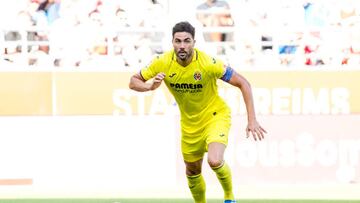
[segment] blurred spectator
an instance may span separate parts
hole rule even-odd
[[[223,27],[227,27],[234,26],[234,21],[231,15],[230,8],[229,4],[225,1],[221,0],[207,0],[203,3],[197,7],[197,19],[201,22],[204,27],[216,28]],[[227,33],[221,32],[213,31],[209,33],[204,33],[205,41],[216,42],[231,41],[233,37],[233,32],[225,32]],[[224,52],[223,49],[218,52]]]
[[[166,22],[165,21],[166,18],[163,16],[166,16],[166,13],[163,5],[157,0],[146,0],[145,6],[146,5],[145,9],[144,18],[142,24],[142,26],[147,27],[157,28],[160,27],[164,27]]]
[[[322,27],[328,24],[330,22],[328,21],[330,13],[325,4],[321,2],[313,0],[308,0],[303,5],[305,13],[305,23],[307,26],[311,26]]]
[[[36,26],[37,26],[43,29],[48,27],[50,25],[57,19],[61,16],[59,15],[60,5],[60,0],[32,0],[31,2],[33,7],[37,6],[36,10],[32,12],[32,18],[34,21]],[[36,33],[37,35],[37,41],[48,41],[48,33],[46,32],[41,31]],[[42,52],[49,53],[49,49],[50,49],[48,45],[40,45],[39,48]]]
[[[118,27],[129,27],[130,25],[128,23],[128,18],[127,14],[124,9],[123,10],[120,6],[119,8],[117,8],[115,12],[114,25]]]
[[[167,15],[165,11],[165,5],[161,4],[158,0],[144,0],[147,2],[146,5],[145,11],[144,20],[142,25],[145,27],[150,29],[153,28],[161,31],[148,32],[142,37],[148,39],[155,43],[161,43],[165,36],[164,36],[166,32],[167,28],[167,22],[165,16]],[[154,46],[150,49],[157,53],[161,53],[163,51],[161,47],[159,46]]]
[[[107,21],[104,17],[104,12],[106,12],[107,11],[103,9],[103,3],[99,0],[96,5],[95,9],[88,14],[88,20],[80,25],[82,26],[90,32],[93,30],[97,30],[99,32],[88,33],[92,37],[88,38],[89,42],[89,44],[88,51],[90,55],[107,55],[108,53],[107,40],[107,33],[104,29],[104,21]]]
[[[322,52],[323,50],[321,46],[322,46],[322,44],[321,33],[317,32],[309,32],[311,33],[305,35],[304,40],[304,47],[305,61],[305,65],[311,66],[312,65],[324,65],[324,60],[321,58],[323,57]]]
[[[15,28],[23,28],[18,30],[14,29],[6,32],[4,37],[6,41],[12,43],[5,46],[5,50],[4,51],[7,56],[6,59],[14,63],[26,64],[27,59],[23,57],[23,54],[26,54],[31,51],[38,49],[38,46],[33,46],[27,45],[29,41],[34,41],[38,38],[36,32],[32,32],[27,30],[34,25],[34,21],[33,21],[29,12],[22,10],[17,15],[14,24],[19,26]]]
[[[43,15],[44,15],[48,23],[48,24],[52,24],[54,21],[60,17],[59,13],[60,7],[60,0],[35,0],[40,3],[38,8],[37,11]]]
[[[344,49],[343,51],[344,53],[344,57],[342,61],[342,64],[345,65],[353,65],[358,66],[360,63],[360,15],[357,21],[356,21],[347,28],[350,32],[349,31],[347,36],[346,36],[348,39],[349,40],[347,45]]]
[[[277,42],[278,44],[278,52],[280,59],[280,64],[289,66],[290,65],[302,65],[304,64],[303,60],[300,64],[299,61],[299,54],[300,54],[304,55],[303,48],[303,44],[304,34],[301,32],[293,32],[295,31],[288,33],[281,33],[283,34],[276,36],[279,38]]]

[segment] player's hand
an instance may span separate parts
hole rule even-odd
[[[150,90],[154,90],[158,88],[161,84],[165,77],[165,73],[158,73],[153,79],[152,83],[150,87]]]
[[[261,127],[257,121],[258,120],[254,120],[250,122],[249,122],[246,129],[246,137],[249,138],[250,134],[252,135],[255,141],[264,139],[264,134],[267,133],[265,129]]]

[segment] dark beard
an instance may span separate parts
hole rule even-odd
[[[182,55],[184,53],[186,55],[184,57],[180,57],[180,54],[179,52],[178,55],[177,54],[178,58],[179,59],[182,61],[185,61],[191,56],[192,52],[188,53],[186,52],[185,52],[181,53]]]

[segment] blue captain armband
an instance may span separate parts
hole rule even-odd
[[[231,78],[234,72],[234,68],[233,70],[229,65],[228,67],[227,65],[226,70],[224,74],[220,79],[221,79],[226,82],[228,82]]]

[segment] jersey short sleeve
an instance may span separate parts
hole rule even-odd
[[[211,67],[212,67],[213,74],[214,74],[216,78],[220,78],[224,75],[226,68],[224,62],[222,60],[214,58],[212,58],[212,61],[213,63]]]
[[[150,64],[140,70],[140,73],[144,80],[148,80],[154,77],[159,73],[161,72],[163,67],[164,67],[163,63],[160,57],[161,56],[156,56],[150,63]]]

